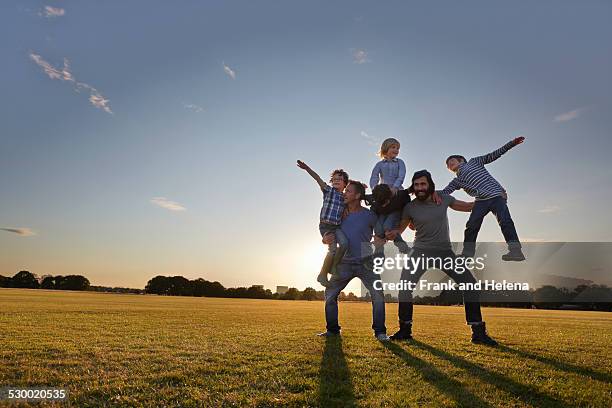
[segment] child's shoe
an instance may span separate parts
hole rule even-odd
[[[510,250],[507,254],[502,255],[502,260],[505,261],[516,261],[518,262],[523,261],[526,259],[521,249],[517,248],[518,249],[514,249]]]

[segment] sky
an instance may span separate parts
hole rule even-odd
[[[409,175],[426,167],[441,188],[452,178],[443,161],[449,154],[482,155],[523,134],[527,141],[488,167],[508,191],[510,211],[523,241],[612,241],[612,219],[608,213],[611,192],[612,104],[612,3],[604,1],[423,2],[321,1],[55,1],[3,1],[0,5],[0,49],[2,53],[0,157],[0,275],[10,276],[24,269],[40,275],[83,274],[96,285],[142,287],[155,275],[175,275],[219,281],[226,286],[318,286],[315,279],[325,250],[317,227],[322,198],[315,182],[294,164],[301,158],[325,179],[334,168],[345,168],[352,178],[367,182],[381,141],[388,137],[398,138]],[[493,216],[486,218],[478,240],[497,241],[503,239]],[[450,213],[451,238],[461,242],[467,214]],[[469,199],[462,191],[454,196]]]

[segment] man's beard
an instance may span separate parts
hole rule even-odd
[[[424,201],[428,199],[430,195],[428,191],[417,191],[416,193],[415,191],[416,198],[421,201]]]

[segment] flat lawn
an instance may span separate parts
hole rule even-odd
[[[612,317],[611,313],[484,308],[483,312],[490,334],[502,344],[496,348],[472,345],[461,307],[416,306],[414,341],[388,344],[377,343],[371,333],[371,306],[366,303],[340,303],[340,315],[343,333],[342,339],[323,340],[314,334],[324,329],[323,302],[145,296],[14,289],[0,289],[0,386],[51,386],[68,388],[73,406],[323,406],[456,406],[485,407],[489,406],[612,407]],[[387,305],[387,325],[390,332],[396,329],[396,303]]]

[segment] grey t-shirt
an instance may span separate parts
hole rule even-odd
[[[416,230],[414,244],[414,248],[423,249],[451,249],[447,210],[450,205],[454,203],[455,198],[449,195],[441,195],[442,204],[438,205],[429,199],[425,201],[416,199],[407,204],[404,208],[402,215],[402,220],[411,220]]]

